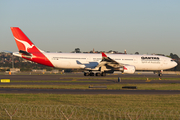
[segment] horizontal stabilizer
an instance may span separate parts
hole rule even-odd
[[[32,56],[30,55],[32,54],[25,51],[21,50],[18,52],[28,56]]]
[[[12,53],[14,52],[3,50],[3,51],[8,53]]]

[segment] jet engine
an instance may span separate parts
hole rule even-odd
[[[129,74],[134,74],[135,70],[135,66],[129,65],[125,65],[127,66],[123,66],[123,70],[122,73]]]

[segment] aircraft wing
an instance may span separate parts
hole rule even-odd
[[[102,58],[101,62],[95,67],[98,68],[105,67],[110,69],[114,69],[118,68],[123,67],[123,64],[119,63],[118,62],[114,60],[109,57],[108,58],[106,54],[102,52]]]

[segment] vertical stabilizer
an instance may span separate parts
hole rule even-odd
[[[52,63],[49,60],[42,52],[42,51],[35,46],[26,35],[22,32],[20,28],[16,27],[11,27],[11,30],[13,34],[15,40],[20,53],[22,58],[35,62],[41,64],[53,67]]]
[[[28,52],[33,51],[31,50],[29,49],[36,49],[32,47],[36,47],[34,45],[24,33],[17,27],[11,27],[12,32],[15,40],[18,48],[20,52],[20,50],[22,50]]]

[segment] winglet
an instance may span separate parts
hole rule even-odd
[[[107,56],[103,51],[102,53],[102,57],[107,57]]]
[[[123,68],[124,70],[128,70],[124,65]]]

